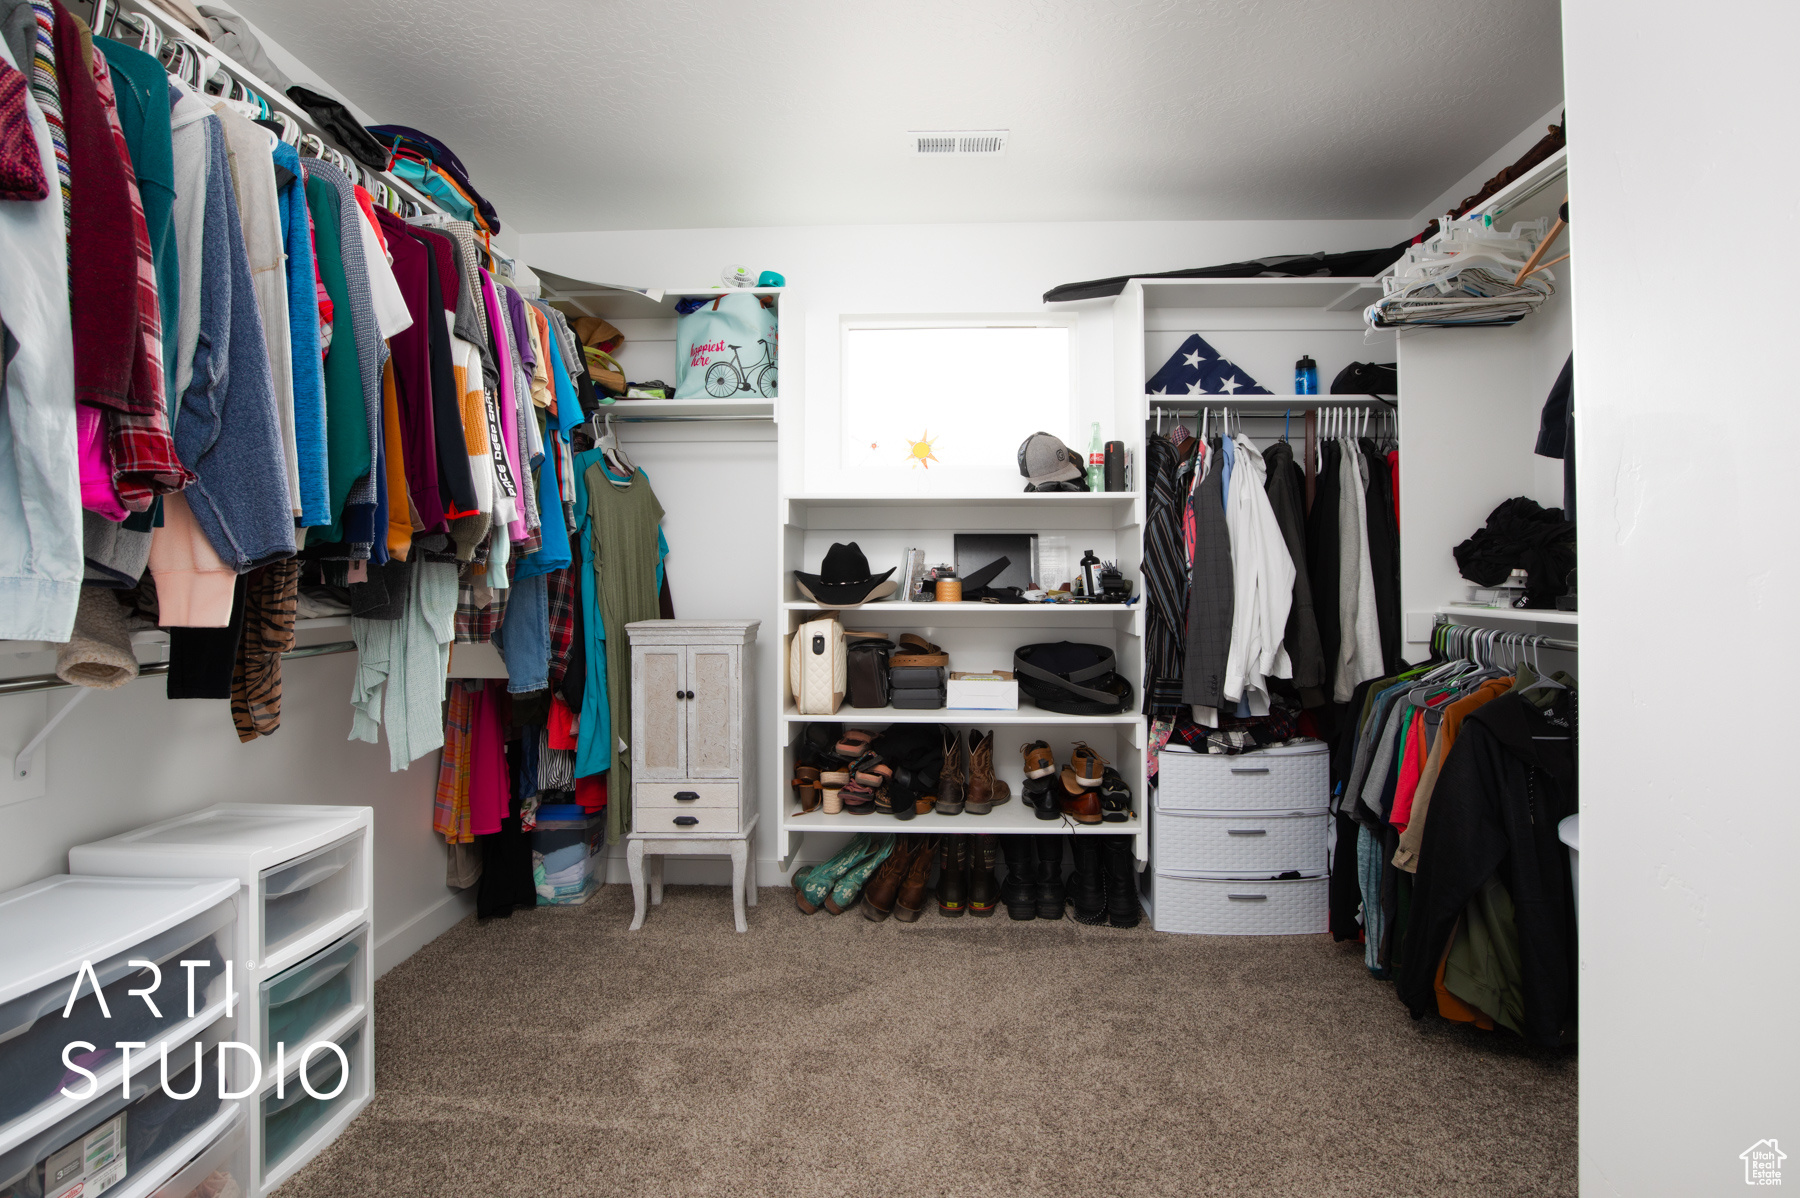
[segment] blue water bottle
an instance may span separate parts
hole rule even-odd
[[[1318,372],[1316,362],[1307,354],[1297,361],[1295,368],[1295,395],[1318,395]]]

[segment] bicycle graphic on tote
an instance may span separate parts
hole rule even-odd
[[[706,370],[704,381],[706,392],[716,398],[724,398],[740,392],[754,391],[764,398],[774,398],[777,393],[777,365],[768,339],[759,339],[758,343],[763,347],[765,357],[759,362],[753,363],[749,369],[755,380],[753,387],[739,357],[739,345],[727,345],[733,352],[733,360],[729,362],[722,359],[711,364]]]

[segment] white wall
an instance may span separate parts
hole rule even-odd
[[[1800,441],[1800,391],[1790,359],[1800,295],[1768,272],[1777,263],[1753,249],[1759,231],[1791,221],[1800,170],[1793,148],[1792,46],[1800,39],[1800,7],[1772,1],[1713,6],[1698,20],[1684,6],[1567,0],[1564,24],[1571,158],[1571,209],[1582,252],[1573,262],[1582,627],[1582,1009],[1581,1166],[1583,1194],[1644,1196],[1743,1193],[1741,1151],[1772,1137],[1789,1153],[1787,1181],[1800,1181],[1800,1037],[1794,1033],[1800,827],[1790,751],[1800,698],[1789,681],[1800,667],[1800,560],[1792,550],[1793,446]],[[1702,227],[1749,255],[1742,267],[1684,248]]]
[[[805,479],[798,472],[801,442],[813,463],[836,454],[835,426],[826,418],[837,398],[840,319],[846,316],[1043,313],[1042,293],[1058,284],[1106,276],[1195,267],[1284,252],[1340,251],[1394,244],[1412,231],[1407,222],[1267,222],[849,226],[521,235],[519,257],[532,266],[579,279],[647,286],[704,286],[729,262],[781,272],[789,284],[782,301],[782,431],[790,472],[782,491],[862,490],[858,479],[810,468]],[[749,426],[723,425],[629,425],[622,436],[649,472],[666,511],[671,589],[680,617],[760,618],[757,703],[762,769],[757,855],[765,884],[776,877],[776,819],[786,782],[778,769],[778,713],[767,704],[771,678],[779,677],[780,628],[772,570],[778,557],[774,443],[739,441]],[[1076,410],[1099,420],[1114,404],[1110,299],[1079,305]],[[726,880],[720,864],[676,859],[669,862],[669,879]],[[930,386],[930,364],[917,364],[919,386]],[[809,844],[799,858],[812,859],[817,849]]]
[[[225,700],[167,701],[162,678],[141,678],[118,690],[91,694],[56,730],[48,745],[44,795],[0,807],[0,892],[67,868],[68,848],[218,802],[367,804],[375,809],[374,884],[377,967],[384,971],[472,911],[472,895],[445,887],[445,848],[430,826],[438,753],[430,753],[405,772],[389,773],[387,747],[347,741],[354,654],[293,660],[283,665],[283,725],[273,736],[240,745]],[[0,696],[0,752],[9,768],[13,755],[74,692]],[[6,677],[49,672],[55,666],[52,654],[9,655],[1,659]],[[308,633],[307,643],[348,640],[347,628]],[[0,788],[0,801],[20,793],[9,778]]]

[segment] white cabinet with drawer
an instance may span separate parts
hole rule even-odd
[[[1238,755],[1208,755],[1166,750],[1160,756],[1157,794],[1152,819],[1152,914],[1157,930],[1192,934],[1265,935],[1317,933],[1326,930],[1329,816],[1329,747],[1316,741],[1305,743]]]
[[[648,906],[662,902],[662,860],[669,855],[702,856],[728,855],[732,859],[734,917],[738,932],[746,931],[745,905],[755,903],[755,876],[748,854],[755,823],[753,728],[747,697],[751,692],[754,644],[760,620],[654,620],[626,624],[631,646],[631,807],[626,859],[634,893],[633,931],[642,927]]]
[[[753,647],[759,620],[657,620],[628,623],[632,660],[632,696],[631,739],[633,832],[737,832],[752,808],[752,743],[747,700],[753,668]]]

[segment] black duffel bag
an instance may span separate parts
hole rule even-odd
[[[1102,645],[1064,641],[1026,645],[1015,652],[1014,670],[1020,690],[1040,709],[1071,715],[1119,714],[1132,706],[1133,686],[1117,671],[1114,651]]]

